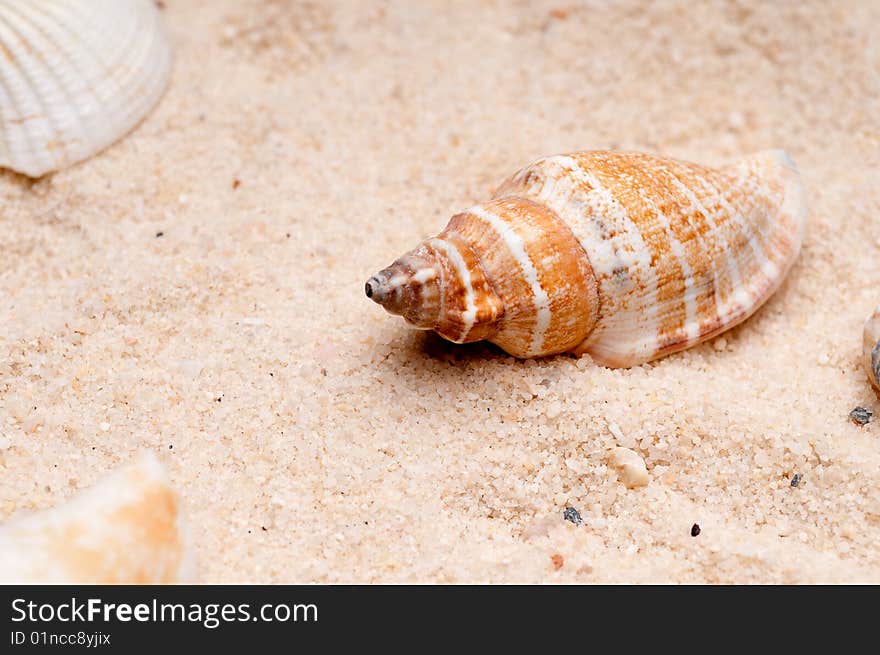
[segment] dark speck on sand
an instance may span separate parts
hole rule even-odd
[[[873,416],[873,412],[866,408],[860,406],[853,409],[849,414],[850,419],[857,425],[864,425],[871,421]]]
[[[576,525],[581,525],[583,521],[581,516],[576,508],[570,507],[566,507],[563,513],[563,519],[569,521]]]

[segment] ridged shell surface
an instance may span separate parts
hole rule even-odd
[[[518,172],[498,190],[497,196],[513,195],[528,198],[554,211],[569,226],[587,254],[598,285],[600,318],[589,337],[576,349],[609,366],[629,366],[669,354],[715,336],[747,318],[779,287],[801,248],[806,208],[797,170],[783,151],[764,151],[726,168],[716,169],[646,154],[597,151],[542,159]]]
[[[171,46],[163,21],[153,0],[0,0],[0,166],[36,177],[88,158],[126,134],[149,112],[162,96],[170,77]]]
[[[868,372],[869,378],[876,390],[880,393],[880,307],[879,305],[865,325],[863,345],[865,365]]]

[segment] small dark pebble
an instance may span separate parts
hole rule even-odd
[[[872,420],[873,412],[866,408],[860,406],[853,409],[849,414],[850,419],[856,424],[861,426],[866,424]]]
[[[222,395],[221,397],[217,397],[215,400],[215,402],[222,402]]]
[[[582,518],[578,511],[572,507],[565,507],[563,514],[563,519],[569,521],[576,525],[580,525],[583,523]]]
[[[232,183],[232,188],[233,190],[238,189],[241,183],[239,179],[234,179]]]
[[[164,231],[157,231],[155,235],[156,238],[160,238],[164,236]]]
[[[692,537],[694,537],[698,536],[701,532],[700,526],[698,524],[694,523],[691,528],[691,529],[690,533]]]
[[[267,528],[263,526],[261,526],[261,530],[263,531],[267,531]]]
[[[169,444],[169,449],[173,449],[173,445]]]
[[[797,473],[792,478],[790,484],[790,486],[794,488],[798,487],[802,478],[801,474]]]

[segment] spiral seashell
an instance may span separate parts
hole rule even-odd
[[[37,177],[85,159],[106,147],[131,130],[159,100],[170,78],[171,54],[170,42],[154,0],[0,0],[0,165],[33,177]]]
[[[64,583],[95,584],[127,583],[132,584],[172,583],[191,581],[194,572],[193,557],[181,518],[177,496],[170,487],[163,467],[153,453],[145,451],[132,462],[109,475],[93,487],[79,494],[72,500],[55,508],[18,517],[0,527],[0,584]]]
[[[705,341],[747,319],[779,286],[799,253],[807,210],[799,176],[792,160],[783,151],[763,151],[725,168],[715,169],[646,154],[597,151],[547,157],[525,167],[502,184],[493,199],[454,215],[442,233],[423,242],[366,282],[366,295],[417,328],[431,329],[456,344],[487,339],[515,357],[528,358],[567,352],[590,355],[601,364],[613,367],[634,366]]]
[[[872,315],[865,324],[863,342],[864,358],[870,381],[880,395],[880,306],[878,306]]]

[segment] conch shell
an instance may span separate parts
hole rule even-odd
[[[880,306],[878,306],[865,325],[863,343],[865,364],[868,372],[869,379],[880,395]]]
[[[87,158],[111,144],[132,129],[156,104],[167,86],[171,65],[171,46],[160,13],[153,0],[90,0],[84,3],[65,0],[3,0],[0,4],[0,165],[36,178]]]
[[[705,341],[745,320],[775,292],[794,262],[800,249],[807,210],[797,169],[786,153],[776,150],[757,153],[732,166],[716,169],[647,154],[598,151],[548,157],[526,166],[501,185],[493,199],[454,215],[442,233],[423,242],[366,282],[366,295],[417,328],[431,329],[456,344],[487,339],[515,357],[528,358],[567,352],[590,355],[599,363],[616,368],[637,365]]]
[[[194,576],[194,561],[187,533],[182,523],[178,497],[170,487],[164,468],[153,453],[144,450],[134,461],[110,474],[96,485],[56,508],[17,517],[0,527],[0,584],[32,584],[36,583],[75,584],[143,584],[189,582]]]

